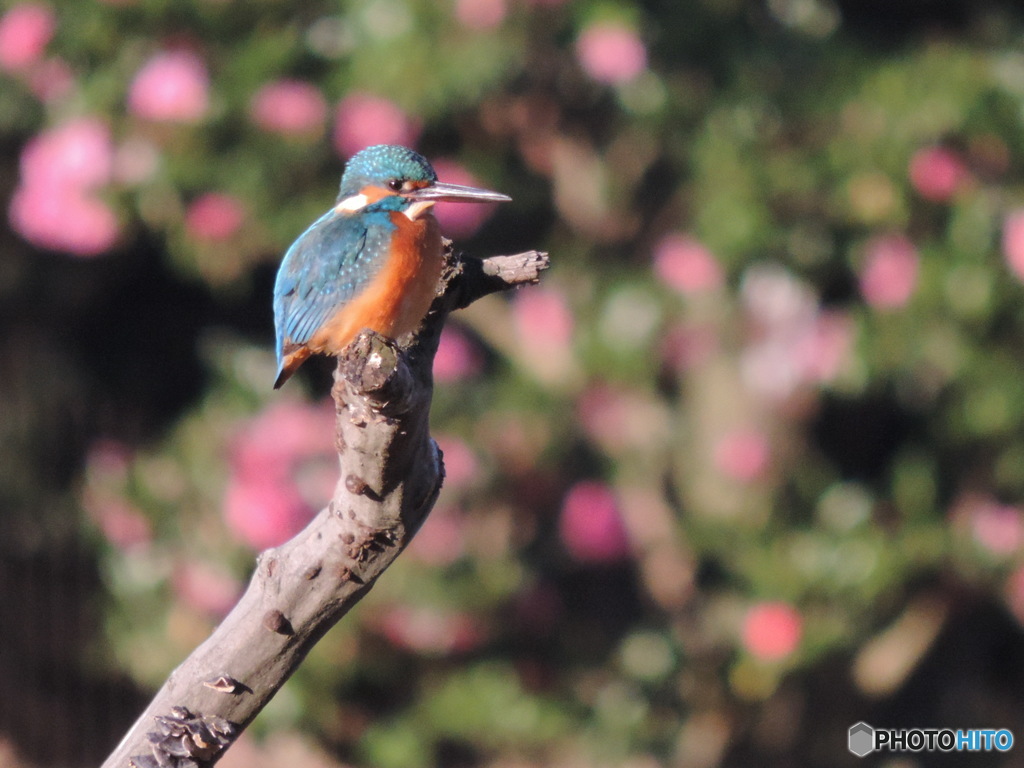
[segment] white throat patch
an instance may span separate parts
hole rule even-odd
[[[429,200],[421,200],[413,202],[404,212],[403,210],[404,215],[412,221],[414,221],[425,213],[434,205],[435,201]]]

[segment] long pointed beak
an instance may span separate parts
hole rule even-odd
[[[435,182],[429,186],[402,193],[403,197],[419,201],[476,202],[504,202],[511,201],[510,197],[500,193],[478,188],[461,185],[439,182]]]

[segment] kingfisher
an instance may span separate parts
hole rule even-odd
[[[311,354],[338,355],[365,328],[394,339],[417,329],[432,303],[443,266],[443,250],[440,230],[432,209],[436,202],[510,202],[508,195],[478,188],[440,182],[430,163],[417,152],[399,145],[377,145],[362,150],[351,157],[343,173],[336,204],[302,233],[285,254],[276,277],[273,300],[278,368],[274,389],[279,388]]]

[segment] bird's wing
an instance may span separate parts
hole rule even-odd
[[[311,225],[293,244],[286,253],[278,272],[274,292],[274,308],[277,345],[276,349],[279,365],[285,355],[308,342],[318,329],[355,296],[376,276],[385,260],[379,249],[366,249],[368,229],[361,217],[351,217],[331,210]]]

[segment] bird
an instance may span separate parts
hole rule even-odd
[[[431,305],[443,265],[442,236],[432,209],[436,202],[507,202],[511,197],[490,190],[441,182],[428,160],[414,150],[398,145],[375,145],[355,153],[346,164],[335,205],[307,228],[286,251],[276,276],[273,296],[278,370],[273,389],[279,389],[312,354],[339,355],[362,330],[369,329],[394,339],[416,330]]]

